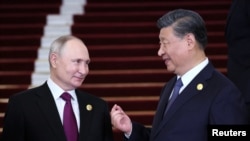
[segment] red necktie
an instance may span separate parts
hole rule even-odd
[[[61,95],[61,97],[64,101],[65,100],[66,104],[65,102],[63,117],[63,125],[65,134],[67,138],[67,141],[77,141],[78,135],[78,130],[75,116],[72,108],[71,101],[71,95],[69,93],[65,92]]]

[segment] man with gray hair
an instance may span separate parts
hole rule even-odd
[[[157,54],[162,58],[167,68],[167,70],[175,74],[176,76],[169,80],[162,90],[157,108],[152,125],[152,128],[147,128],[140,124],[131,120],[119,105],[114,105],[111,111],[111,119],[114,127],[125,133],[125,140],[132,141],[208,141],[208,125],[242,125],[247,123],[246,114],[246,106],[243,98],[240,92],[234,84],[226,77],[215,69],[211,62],[205,54],[205,49],[207,42],[207,33],[205,23],[199,14],[190,10],[180,9],[176,9],[165,14],[157,21],[157,25],[160,30],[159,37],[160,47]]]
[[[113,134],[110,117],[109,109],[107,103],[101,99],[78,89],[77,88],[81,86],[85,78],[89,72],[89,66],[90,60],[88,50],[86,46],[82,41],[82,40],[74,36],[68,35],[64,36],[61,36],[52,43],[49,54],[50,76],[46,82],[40,86],[16,94],[10,98],[7,110],[5,116],[1,141],[113,141]]]

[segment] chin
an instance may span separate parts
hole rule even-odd
[[[167,67],[167,70],[170,72],[174,72],[175,70],[173,68],[169,67]]]
[[[72,83],[73,86],[78,87],[82,85],[83,81],[76,81]]]

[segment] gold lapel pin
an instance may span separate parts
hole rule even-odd
[[[201,83],[197,84],[197,90],[199,90],[199,91],[203,89],[203,85],[204,84]]]
[[[91,106],[93,105],[87,104],[86,107],[87,110],[90,111],[91,111],[93,107]]]

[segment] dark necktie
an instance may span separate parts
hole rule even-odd
[[[167,106],[165,110],[164,115],[165,116],[167,112],[175,100],[179,94],[179,91],[183,84],[181,78],[179,78],[176,82],[174,87],[172,96],[168,102]]]
[[[64,101],[65,100],[66,104],[65,102],[63,117],[63,125],[65,134],[67,138],[67,141],[77,141],[78,135],[78,130],[75,116],[72,108],[71,101],[71,95],[69,93],[65,92],[61,95],[61,97]]]

